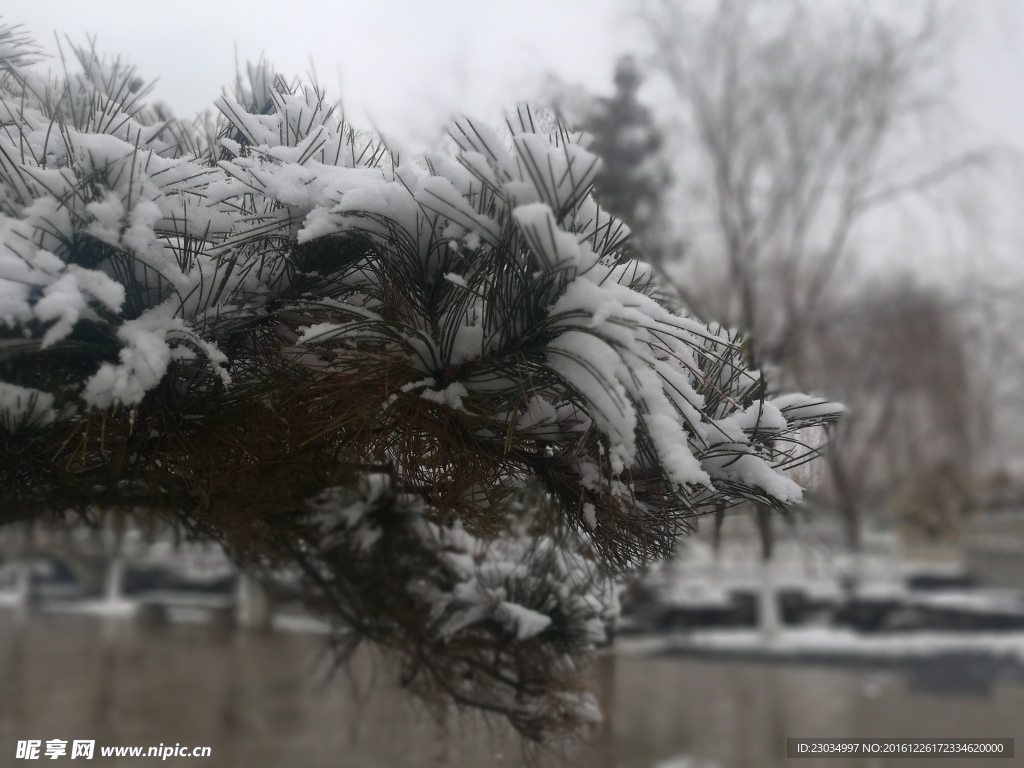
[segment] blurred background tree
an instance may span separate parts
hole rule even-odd
[[[595,194],[604,207],[629,224],[636,247],[650,263],[660,266],[667,259],[668,232],[663,199],[671,178],[669,158],[664,154],[662,134],[649,109],[637,97],[644,76],[636,57],[624,55],[617,62],[614,75],[615,93],[611,98],[594,98],[582,121],[582,127],[594,136],[593,150],[603,161],[603,166],[595,181]]]
[[[745,332],[749,363],[802,388],[838,390],[851,411],[832,444],[828,473],[819,484],[818,502],[840,516],[850,551],[860,552],[865,516],[891,524],[905,490],[944,467],[952,469],[956,509],[966,507],[980,467],[971,457],[987,444],[986,391],[977,365],[966,348],[959,297],[946,295],[912,276],[870,278],[863,258],[880,245],[879,229],[898,226],[907,207],[987,162],[989,151],[936,141],[948,116],[948,52],[955,39],[956,17],[951,9],[931,2],[902,7],[727,0],[699,4],[656,0],[639,4],[635,17],[650,55],[645,58],[662,132],[638,101],[637,59],[624,57],[616,69],[616,96],[590,99],[556,81],[550,89],[556,107],[596,135],[595,147],[609,159],[601,189],[621,206],[622,217],[646,239],[658,240],[656,263],[699,316]],[[772,518],[757,512],[767,574],[773,548]],[[774,599],[765,594],[761,608],[768,632],[774,631]],[[659,227],[651,227],[646,217],[648,199],[657,201]],[[647,152],[622,153],[620,146],[643,147]]]

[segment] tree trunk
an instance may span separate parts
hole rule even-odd
[[[25,525],[23,534],[23,538],[20,549],[20,555],[15,564],[15,589],[16,601],[20,615],[24,616],[25,609],[31,607],[35,599],[34,589],[32,559],[34,547],[34,528],[30,525]]]
[[[719,584],[722,580],[722,572],[723,568],[721,560],[722,536],[722,529],[725,517],[725,505],[718,505],[715,509],[713,517],[714,521],[712,540],[713,555],[712,574],[713,579]]]
[[[28,558],[17,562],[15,566],[15,596],[16,602],[19,608],[24,608],[30,606],[33,600],[32,566]]]
[[[762,637],[767,642],[773,642],[778,636],[781,626],[781,620],[776,580],[774,555],[774,536],[772,526],[772,512],[770,508],[758,506],[756,510],[758,529],[761,540],[761,575],[758,596],[758,622]]]
[[[124,601],[124,560],[119,546],[108,562],[105,583],[105,599],[107,603],[114,604]]]
[[[256,631],[265,631],[271,628],[273,611],[270,599],[262,585],[250,576],[243,574],[238,578],[237,607],[237,622],[239,626]]]

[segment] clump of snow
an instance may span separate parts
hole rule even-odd
[[[173,315],[173,304],[167,303],[145,313],[135,320],[123,323],[118,331],[118,338],[126,344],[119,353],[120,364],[105,363],[86,383],[83,398],[90,407],[104,409],[116,404],[135,405],[141,402],[145,394],[162,380],[172,359],[191,359],[195,356],[192,348],[183,342],[190,342],[201,349],[226,383],[230,382],[224,366],[228,359],[212,345],[198,338],[187,327],[183,319]]]
[[[628,374],[620,357],[608,343],[593,335],[577,331],[566,331],[548,345],[548,364],[583,396],[591,407],[591,415],[611,442],[610,462],[614,472],[620,472],[635,459],[637,415],[621,382]]]
[[[465,410],[463,402],[463,398],[469,394],[465,386],[459,382],[454,382],[442,390],[436,390],[427,388],[420,392],[420,397],[449,407],[456,410]]]
[[[795,393],[774,397],[770,402],[780,413],[790,420],[806,420],[837,416],[844,412],[842,404],[828,401],[818,397]]]
[[[320,494],[307,502],[307,507],[316,514],[316,519],[323,527],[325,534],[320,546],[321,550],[328,551],[339,545],[347,545],[354,540],[360,551],[369,551],[383,534],[370,514],[386,495],[391,487],[390,476],[379,473],[371,473],[362,477],[358,488],[334,487],[326,489]]]
[[[468,230],[473,231],[489,245],[496,246],[500,235],[500,230],[496,222],[489,217],[476,211],[448,179],[436,176],[431,176],[421,181],[414,199],[429,210],[437,212]]]
[[[534,253],[540,257],[543,268],[547,270],[564,269],[578,265],[580,258],[580,248],[575,236],[562,230],[557,224],[553,213],[549,205],[540,202],[517,206],[512,215]]]
[[[550,617],[512,602],[500,602],[495,614],[498,618],[513,629],[518,640],[526,640],[539,634],[549,627],[552,621]]]
[[[485,329],[479,324],[464,324],[457,327],[452,343],[448,359],[451,364],[459,364],[477,359],[485,353],[486,349]]]
[[[57,417],[54,406],[54,398],[52,394],[33,389],[0,382],[0,422],[8,431],[13,431],[20,426],[46,425],[52,423]]]
[[[444,279],[459,287],[464,288],[468,288],[468,285],[463,277],[457,274],[449,272],[444,275]]]
[[[497,619],[518,641],[527,640],[541,634],[551,626],[551,617],[538,606],[530,606],[521,598],[511,600],[512,595],[553,592],[563,604],[559,610],[561,614],[574,617],[581,622],[580,629],[589,644],[600,642],[605,638],[607,625],[617,613],[618,607],[616,596],[610,585],[598,576],[592,563],[569,551],[562,550],[546,537],[535,540],[517,537],[503,537],[494,542],[485,542],[470,535],[459,524],[446,529],[422,520],[420,530],[425,540],[440,548],[454,572],[459,574],[461,580],[450,592],[436,595],[438,615],[448,616],[441,629],[442,637],[450,638],[484,620]],[[544,582],[549,585],[548,589],[538,589]]]

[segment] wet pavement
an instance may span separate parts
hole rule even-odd
[[[535,759],[503,725],[458,713],[439,723],[400,690],[385,661],[365,652],[358,657],[352,674],[324,681],[322,637],[278,632],[258,634],[205,625],[150,626],[130,620],[35,614],[21,617],[14,610],[0,610],[0,765],[32,764],[14,760],[17,739],[94,739],[99,746],[178,744],[212,747],[211,758],[95,758],[89,766],[204,765],[219,768],[274,768],[454,766],[527,766]],[[851,768],[1024,765],[1024,757],[1008,760],[785,760],[787,737],[1013,737],[1024,754],[1024,681],[993,666],[974,669],[972,660],[952,658],[918,668],[848,668],[687,657],[648,658],[602,658],[593,672],[607,716],[587,746],[561,757],[540,755],[540,764],[605,768],[752,768],[836,766]]]

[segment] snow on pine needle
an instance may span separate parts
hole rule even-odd
[[[9,515],[115,507],[160,510],[194,533],[221,539],[240,561],[263,562],[271,552],[304,572],[324,597],[320,608],[360,626],[354,605],[367,575],[314,544],[318,536],[359,542],[342,549],[422,608],[362,628],[383,645],[415,644],[413,627],[453,654],[456,630],[481,632],[493,643],[588,648],[597,611],[564,608],[592,586],[534,590],[518,603],[435,559],[460,536],[467,569],[484,568],[493,542],[510,540],[514,502],[527,488],[535,502],[519,535],[575,558],[585,551],[604,576],[620,574],[668,553],[694,515],[746,499],[779,506],[798,500],[802,489],[785,473],[817,454],[800,436],[837,418],[841,407],[807,395],[774,395],[760,374],[745,367],[740,339],[725,329],[703,325],[677,309],[650,267],[626,254],[628,227],[599,208],[590,195],[601,161],[588,151],[589,137],[558,126],[541,130],[532,111],[520,109],[499,132],[465,117],[452,124],[453,151],[409,159],[392,153],[379,138],[351,127],[316,87],[288,82],[263,65],[248,68],[249,84],[216,100],[219,118],[186,123],[144,103],[145,90],[131,68],[76,50],[82,71],[59,79],[35,74],[22,40],[2,27],[0,50],[0,480]],[[384,527],[342,526],[325,533],[319,521],[331,503],[362,519],[381,493],[357,503],[345,495],[376,474],[386,475],[392,506],[417,510]],[[434,552],[435,585],[417,591],[383,568],[389,532],[411,552]],[[485,699],[445,683],[453,661],[433,668],[434,690],[483,708]],[[542,732],[536,706],[518,727],[536,739]],[[557,571],[546,554],[536,560],[546,579]],[[456,597],[488,594],[475,608]],[[556,677],[556,655],[543,668]],[[408,629],[399,640],[385,626]]]

